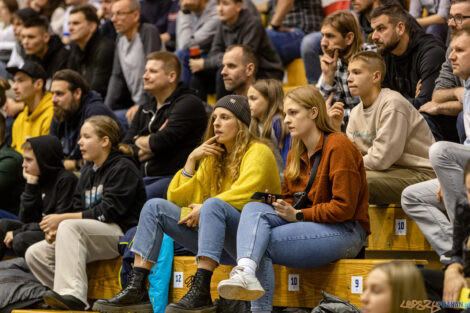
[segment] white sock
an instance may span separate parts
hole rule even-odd
[[[257,265],[256,262],[248,258],[241,258],[238,262],[238,264],[236,265],[240,266],[244,268],[244,271],[253,276],[256,276]]]

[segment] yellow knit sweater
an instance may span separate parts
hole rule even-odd
[[[223,181],[223,192],[216,194],[211,186],[214,186],[217,178],[214,175],[210,166],[209,158],[203,159],[193,177],[189,178],[182,175],[182,170],[176,173],[169,186],[168,190],[167,199],[179,206],[187,206],[192,203],[202,204],[207,198],[216,197],[228,203],[239,210],[242,210],[243,206],[252,201],[251,197],[255,192],[269,190],[269,192],[279,194],[281,191],[280,181],[275,158],[271,150],[266,145],[256,142],[251,144],[244,156],[240,165],[240,174],[237,180],[232,183],[231,178],[227,175]]]

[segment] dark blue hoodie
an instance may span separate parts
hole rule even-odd
[[[105,115],[110,117],[117,121],[116,117],[112,111],[104,104],[102,98],[99,93],[92,91],[82,97],[79,108],[70,120],[60,123],[53,119],[50,130],[50,134],[58,137],[61,143],[64,156],[68,159],[72,159],[77,160],[82,158],[78,145],[78,141],[80,137],[80,130],[85,120],[91,116],[100,115]]]

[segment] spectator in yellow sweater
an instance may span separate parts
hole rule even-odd
[[[53,108],[52,97],[50,93],[45,91],[45,85],[47,74],[40,64],[32,61],[25,61],[22,67],[10,67],[6,69],[14,76],[14,81],[13,88],[17,101],[21,101],[25,103],[24,109],[16,118],[12,127],[12,142],[11,147],[22,154],[23,151],[22,147],[25,142],[27,137],[35,137],[49,134],[49,130],[53,115]]]
[[[431,179],[435,176],[428,157],[429,148],[434,141],[432,134],[424,118],[411,104],[407,99],[398,92],[387,88],[381,88],[381,84],[385,76],[385,64],[381,56],[374,52],[360,52],[353,56],[348,67],[348,84],[352,95],[360,97],[361,103],[352,110],[346,132],[348,137],[360,151],[363,156],[370,193],[370,203],[379,204],[400,204],[402,190],[410,185]],[[330,117],[339,127],[342,108],[342,103],[335,103],[329,110]]]
[[[185,312],[215,312],[210,293],[210,284],[213,271],[219,263],[233,262],[236,258],[236,236],[241,210],[255,192],[269,190],[274,193],[281,193],[280,180],[274,155],[270,149],[250,134],[249,127],[251,119],[247,97],[236,95],[230,95],[222,98],[217,102],[205,135],[204,143],[192,151],[188,157],[183,169],[176,173],[169,186],[167,200],[155,198],[148,201],[142,209],[137,230],[131,250],[135,253],[134,266],[128,286],[110,300],[98,300],[93,307],[94,311],[115,312],[132,311],[143,312],[150,307],[146,287],[146,279],[153,264],[157,263],[161,242],[165,233],[191,251],[197,254],[198,268],[189,291],[179,302],[170,304],[166,309],[166,313]],[[185,217],[180,218],[183,207],[191,208],[191,213]]]

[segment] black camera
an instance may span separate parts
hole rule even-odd
[[[310,202],[308,198],[308,196],[307,192],[303,191],[299,191],[294,193],[293,202],[293,208],[295,208],[297,210],[303,209],[309,206]]]

